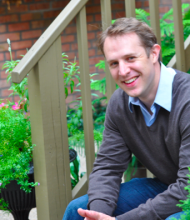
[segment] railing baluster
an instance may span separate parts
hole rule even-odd
[[[125,9],[126,17],[135,17],[136,13],[135,15],[135,0],[125,0]]]
[[[33,153],[35,181],[40,181],[40,186],[36,188],[36,199],[38,211],[38,220],[57,220],[62,219],[65,208],[72,199],[70,174],[68,140],[67,133],[66,110],[62,66],[61,47],[61,37],[58,37],[56,40],[41,58],[36,66],[30,71],[29,76],[30,116],[31,114],[32,141],[36,146]]]
[[[185,55],[184,48],[184,41],[183,32],[182,15],[182,11],[181,6],[182,4],[180,0],[172,0],[173,9],[174,15],[174,30],[175,41],[176,57],[177,61],[176,66],[176,68],[182,71],[186,71]]]
[[[109,26],[111,25],[111,19],[112,21],[111,14],[111,1],[109,0],[101,0],[101,8],[102,24],[103,31],[104,30]],[[106,66],[105,64],[106,83],[107,100],[108,98],[108,101],[111,97],[116,88],[116,86],[115,82],[112,77],[107,64],[105,61]]]
[[[83,111],[83,122],[84,126],[85,146],[86,159],[87,169],[87,175],[88,177],[91,172],[93,167],[93,163],[95,158],[94,144],[93,125],[92,115],[91,96],[90,84],[89,67],[88,47],[87,34],[86,10],[84,6],[77,16],[77,39],[78,43],[79,61],[80,66],[81,88],[82,101]]]
[[[151,26],[157,38],[158,44],[161,45],[161,41],[160,28],[159,11],[159,1],[155,1],[149,0],[150,16],[150,18]],[[160,53],[160,59],[161,57],[161,51]]]

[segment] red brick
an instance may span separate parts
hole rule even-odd
[[[91,49],[87,52],[89,53],[89,57],[94,56],[95,56],[96,52],[95,53],[95,49]]]
[[[94,66],[90,66],[90,73],[94,73],[97,72],[96,69],[96,67]]]
[[[6,60],[11,60],[10,53],[8,52],[5,53]],[[15,60],[15,52],[14,51],[10,52],[12,53],[12,59]]]
[[[19,13],[28,11],[28,5],[24,4],[17,5],[13,4],[15,5],[11,5],[10,10],[8,10],[8,13]]]
[[[93,48],[97,48],[97,41],[92,41],[91,46]]]
[[[88,37],[89,41],[90,39],[94,39],[95,37],[95,33],[94,32],[90,32],[89,34],[88,32]]]
[[[32,46],[32,41],[30,40],[26,40],[28,41],[24,41],[14,42],[12,44],[12,50],[25,49],[29,48],[28,49]]]
[[[25,55],[27,52],[27,48],[22,50],[17,50],[16,53],[16,59],[17,59],[21,60],[24,54]],[[29,48],[28,47],[28,49],[29,49]]]
[[[54,18],[58,16],[61,11],[62,10],[57,10],[55,11],[48,11],[43,13],[43,17],[46,18]]]
[[[142,2],[136,2],[135,4],[136,8],[141,8],[142,6]]]
[[[8,44],[7,43],[3,43],[3,45],[1,42],[0,47],[0,52],[7,51],[8,51]]]
[[[68,58],[71,62],[71,60],[74,60],[75,56],[77,59],[78,55],[76,52],[67,52]]]
[[[22,32],[22,39],[26,39],[37,38],[41,36],[42,32],[41,30],[32,30],[34,31],[30,31]]]
[[[87,18],[87,22],[91,22],[94,21],[93,16],[94,15],[87,15],[86,20]]]
[[[8,97],[12,92],[12,91],[7,89],[3,89],[2,91],[1,89],[1,96],[4,97]],[[12,98],[11,97],[11,99],[12,99]]]
[[[6,32],[6,25],[2,25],[1,23],[0,28],[0,33]]]
[[[14,22],[18,22],[18,15],[17,14],[14,14],[10,15],[0,16],[0,23]]]
[[[33,2],[33,0],[24,0],[24,2],[28,3],[29,2]]]
[[[34,3],[36,4],[31,4],[29,8],[31,10],[38,10],[49,9],[49,3]]]
[[[161,0],[160,4],[167,5],[172,5],[172,0],[170,0],[164,1],[166,0]]]
[[[126,17],[126,15],[124,11],[122,12],[117,12],[115,18],[115,19],[119,18]]]
[[[69,3],[64,1],[59,1],[57,2],[52,2],[52,8],[63,8]]]
[[[100,30],[101,29],[100,24],[96,24],[98,23],[94,24],[87,24],[87,30],[89,31],[93,31]]]
[[[69,25],[65,30],[66,34],[69,34],[76,33],[76,26],[69,27]]]
[[[1,74],[0,77],[1,75],[1,79],[6,79],[7,77],[7,75],[3,69],[1,72],[0,70]]]
[[[149,1],[144,1],[144,7],[149,7]]]
[[[0,80],[0,88],[5,88],[9,86],[10,86],[10,80],[8,83],[7,80]]]
[[[78,50],[78,44],[76,43],[72,43],[71,46],[71,50]]]
[[[112,8],[115,10],[120,10],[120,9],[124,10],[125,9],[125,5],[122,3],[116,3],[118,4],[113,4]]]
[[[159,13],[166,13],[169,9],[169,7],[160,7],[159,9]]]
[[[29,22],[24,22],[22,23],[12,24],[8,25],[8,28],[10,32],[13,31],[13,32],[16,31],[26,30],[30,29]]]
[[[75,40],[75,36],[73,35],[68,35],[66,36],[61,36],[61,41],[65,43],[69,42],[73,42]]]
[[[2,7],[2,6],[1,4],[0,10],[0,14],[5,14],[6,12],[6,7]]]
[[[70,51],[70,44],[66,44],[62,45],[62,50],[63,52]]]
[[[32,20],[32,13],[28,13],[26,14],[22,14],[20,15],[21,21],[27,21]]]
[[[101,21],[101,14],[96,14],[95,17],[95,21]]]
[[[98,63],[102,58],[103,57],[96,57],[92,59],[90,59],[89,63],[91,64],[89,65],[94,65]]]
[[[7,38],[9,38],[11,42],[12,41],[20,40],[20,33],[18,32],[15,33],[12,33],[0,34],[0,42],[7,42]]]
[[[46,28],[53,22],[50,20],[41,20],[39,21],[35,21],[31,22],[31,25],[32,29],[42,28]]]
[[[90,14],[97,13],[101,12],[100,5],[96,6],[93,6],[87,7],[87,14]]]
[[[4,54],[2,53],[0,53],[0,61],[4,61]]]

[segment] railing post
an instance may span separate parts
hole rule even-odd
[[[135,0],[125,0],[125,7],[126,17],[129,17],[127,18],[132,17],[136,17],[135,8]]]
[[[177,64],[176,62],[176,67],[177,69],[185,72],[186,70],[185,54],[184,47],[184,43],[183,28],[182,17],[181,0],[172,0],[173,7],[174,19],[174,30],[175,42],[176,56]]]
[[[109,0],[101,0],[101,10],[102,22],[102,26],[103,30],[104,30],[111,25],[111,19],[112,21],[111,14],[111,1]],[[105,66],[106,82],[106,87],[107,99],[109,100],[111,97],[116,88],[116,86],[115,82],[112,77],[110,72],[106,60],[105,62]]]
[[[36,187],[36,197],[38,220],[58,220],[62,219],[66,206],[72,200],[69,160],[69,154],[67,132],[66,111],[64,89],[62,68],[61,47],[61,38],[59,38],[55,41],[41,58],[34,68],[29,72],[29,87],[30,109],[32,136],[32,141],[36,146],[33,153],[35,182],[36,181],[40,182],[40,186]]]
[[[90,75],[89,66],[88,47],[87,34],[86,15],[86,11],[85,7],[83,7],[77,16],[77,39],[78,43],[79,61],[80,66],[81,88],[82,101],[83,111],[83,123],[84,127],[85,145],[86,160],[87,166],[87,177],[88,177],[92,170],[95,157],[94,142],[93,127],[92,112],[91,99],[90,78],[89,73]]]
[[[161,42],[160,27],[159,11],[159,1],[155,1],[149,0],[150,16],[150,18],[151,26],[157,38],[158,43],[161,47]],[[161,50],[160,52],[160,58],[162,61]]]

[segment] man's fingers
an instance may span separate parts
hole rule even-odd
[[[79,214],[80,215],[83,217],[87,217],[85,215],[85,212],[86,210],[80,208],[77,210]]]
[[[99,213],[94,211],[86,210],[84,210],[80,208],[78,210],[79,215],[83,216],[81,217],[86,217],[87,219],[91,219],[98,220],[99,218]]]

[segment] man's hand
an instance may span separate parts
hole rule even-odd
[[[82,215],[80,216],[85,217],[85,220],[115,220],[115,217],[111,217],[102,213],[94,211],[89,210],[85,210],[80,208],[78,210],[79,215]]]

